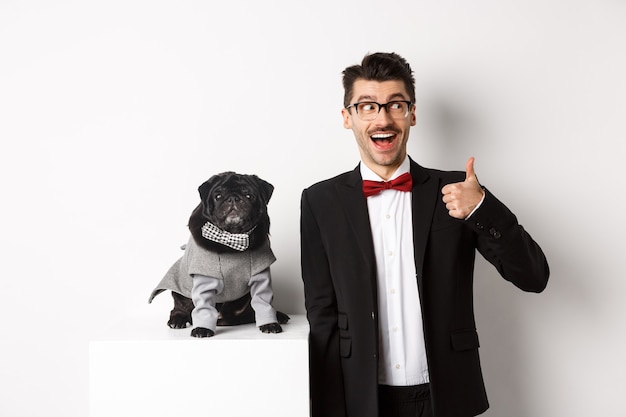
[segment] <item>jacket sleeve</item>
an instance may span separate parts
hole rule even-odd
[[[467,224],[477,233],[477,247],[482,256],[495,266],[501,276],[522,290],[530,292],[542,292],[547,285],[549,274],[549,267],[545,255],[539,246],[518,222],[516,216],[502,203],[495,196],[485,189],[486,194],[483,202],[479,209],[466,220]]]
[[[305,306],[310,327],[309,342],[309,362],[311,405],[311,417],[346,417],[346,411],[343,381],[339,350],[339,336],[337,306],[337,300],[329,268],[328,259],[324,247],[322,234],[318,222],[309,202],[309,195],[306,190],[302,193],[301,206],[301,265],[305,296]]]

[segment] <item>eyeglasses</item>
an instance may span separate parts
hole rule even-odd
[[[369,101],[365,102],[359,102],[348,105],[346,109],[354,107],[359,118],[364,121],[371,121],[376,119],[382,108],[385,108],[389,116],[394,119],[405,119],[409,114],[412,105],[411,101],[398,100],[400,101],[392,101],[383,104]]]

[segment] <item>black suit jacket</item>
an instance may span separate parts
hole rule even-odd
[[[478,353],[479,342],[473,313],[473,274],[476,249],[496,268],[503,277],[525,291],[540,292],[546,287],[549,274],[548,264],[542,251],[509,210],[488,191],[480,208],[467,221],[451,218],[442,200],[441,188],[446,184],[465,180],[465,172],[447,172],[423,168],[411,160],[413,228],[417,281],[422,311],[425,342],[431,383],[431,395],[435,417],[462,417],[475,416],[488,408]],[[378,413],[378,319],[375,257],[366,200],[362,193],[359,167],[355,170],[316,184],[303,191],[301,203],[301,260],[307,316],[310,326],[310,385],[313,417],[376,417]]]

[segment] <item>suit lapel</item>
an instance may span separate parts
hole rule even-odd
[[[427,241],[434,211],[439,193],[439,183],[431,177],[424,168],[420,166],[411,160],[411,166],[410,170],[413,179],[412,200],[413,235],[415,259],[416,271],[418,275],[418,285],[421,293],[422,280],[423,274],[423,266]]]
[[[359,247],[360,252],[364,258],[365,262],[373,264],[374,256],[374,251],[366,199],[363,194],[362,189],[362,181],[358,165],[357,168],[346,176],[345,182],[338,183],[336,186],[341,205],[344,210],[349,223],[356,240],[355,245]]]
[[[363,289],[367,286],[372,297],[372,301],[373,305],[377,305],[377,290],[376,267],[375,255],[368,210],[367,201],[362,190],[362,178],[360,173],[359,166],[345,177],[345,181],[336,185],[338,191],[339,201],[344,211],[354,237],[354,242],[351,238],[348,244],[354,245],[354,248],[347,248],[348,253],[356,255],[356,251],[361,256],[364,269],[367,273],[363,275],[359,275],[354,277],[357,281],[366,280],[361,283]]]

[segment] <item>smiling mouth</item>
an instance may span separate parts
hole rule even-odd
[[[394,142],[397,136],[395,133],[378,133],[370,136],[372,141],[377,147],[382,148],[387,148],[391,146]]]

